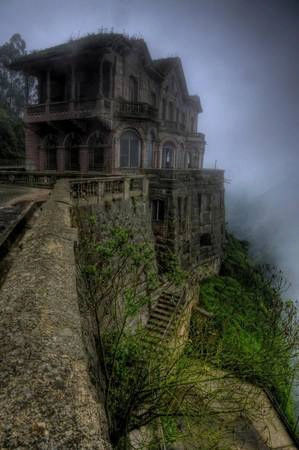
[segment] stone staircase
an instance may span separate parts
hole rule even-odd
[[[149,319],[146,327],[149,332],[149,335],[155,340],[164,339],[168,339],[172,336],[175,331],[177,324],[177,322],[184,309],[186,299],[184,295],[176,293],[162,292],[157,302],[151,311]]]

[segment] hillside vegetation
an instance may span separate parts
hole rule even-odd
[[[195,315],[192,328],[193,340],[197,345],[200,358],[208,359],[210,364],[234,373],[238,378],[251,382],[268,390],[275,398],[287,416],[290,423],[294,426],[295,420],[293,402],[291,392],[292,386],[297,369],[298,329],[295,304],[291,301],[283,299],[283,293],[287,285],[286,281],[281,271],[275,266],[255,264],[248,255],[248,242],[236,240],[232,235],[228,235],[225,250],[225,255],[220,274],[203,282],[200,287],[200,303],[208,312],[213,313],[213,318],[202,323]]]

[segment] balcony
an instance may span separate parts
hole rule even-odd
[[[70,101],[56,102],[33,105],[27,105],[25,112],[25,121],[29,123],[75,119],[86,118],[98,116],[102,116],[107,118],[112,115],[112,102],[107,99],[96,99],[98,100]]]
[[[121,117],[147,119],[152,120],[156,120],[157,116],[157,109],[147,103],[135,102],[119,101],[117,104],[115,114]]]

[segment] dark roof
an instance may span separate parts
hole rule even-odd
[[[174,68],[178,73],[184,94],[186,98],[196,103],[199,112],[201,112],[200,99],[196,96],[189,96],[181,60],[179,57],[171,57],[152,60],[152,59],[145,41],[141,38],[128,36],[124,34],[111,32],[102,32],[92,34],[76,39],[70,39],[68,42],[41,50],[35,50],[26,55],[19,58],[12,62],[9,67],[14,70],[21,70],[30,73],[30,68],[35,67],[41,63],[46,63],[55,58],[62,58],[72,57],[76,54],[86,51],[88,52],[93,50],[110,48],[121,53],[125,53],[133,50],[139,52],[143,59],[144,67],[152,76],[156,77],[160,80],[167,76],[170,71]]]
[[[22,69],[24,65],[37,62],[59,56],[65,56],[91,49],[105,48],[106,47],[113,48],[120,51],[133,49],[142,49],[149,57],[149,53],[146,45],[143,39],[132,37],[117,33],[98,33],[96,34],[92,34],[76,39],[70,39],[68,42],[41,50],[36,50],[22,57],[17,59],[11,63],[10,67],[17,70]]]

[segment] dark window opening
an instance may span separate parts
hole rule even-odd
[[[201,235],[200,240],[200,246],[202,247],[206,246],[210,246],[212,244],[211,239],[211,235],[208,233],[204,233],[206,234]]]
[[[156,222],[160,222],[164,221],[165,211],[165,203],[164,201],[159,199],[154,199],[156,200],[152,200],[152,221]]]
[[[66,100],[66,75],[64,74],[55,73],[51,73],[50,78],[51,85],[50,88],[51,101],[54,102],[61,102],[65,100]]]
[[[130,76],[129,81],[129,98],[130,102],[137,102],[138,100],[138,84],[137,80],[134,76]]]
[[[45,138],[44,145],[44,146],[46,153],[46,170],[56,170],[57,168],[57,140],[55,136],[51,135],[50,135]]]
[[[99,136],[93,135],[95,136],[92,136],[89,142],[89,170],[93,170],[100,171],[104,170],[105,162],[105,148],[102,141]]]

